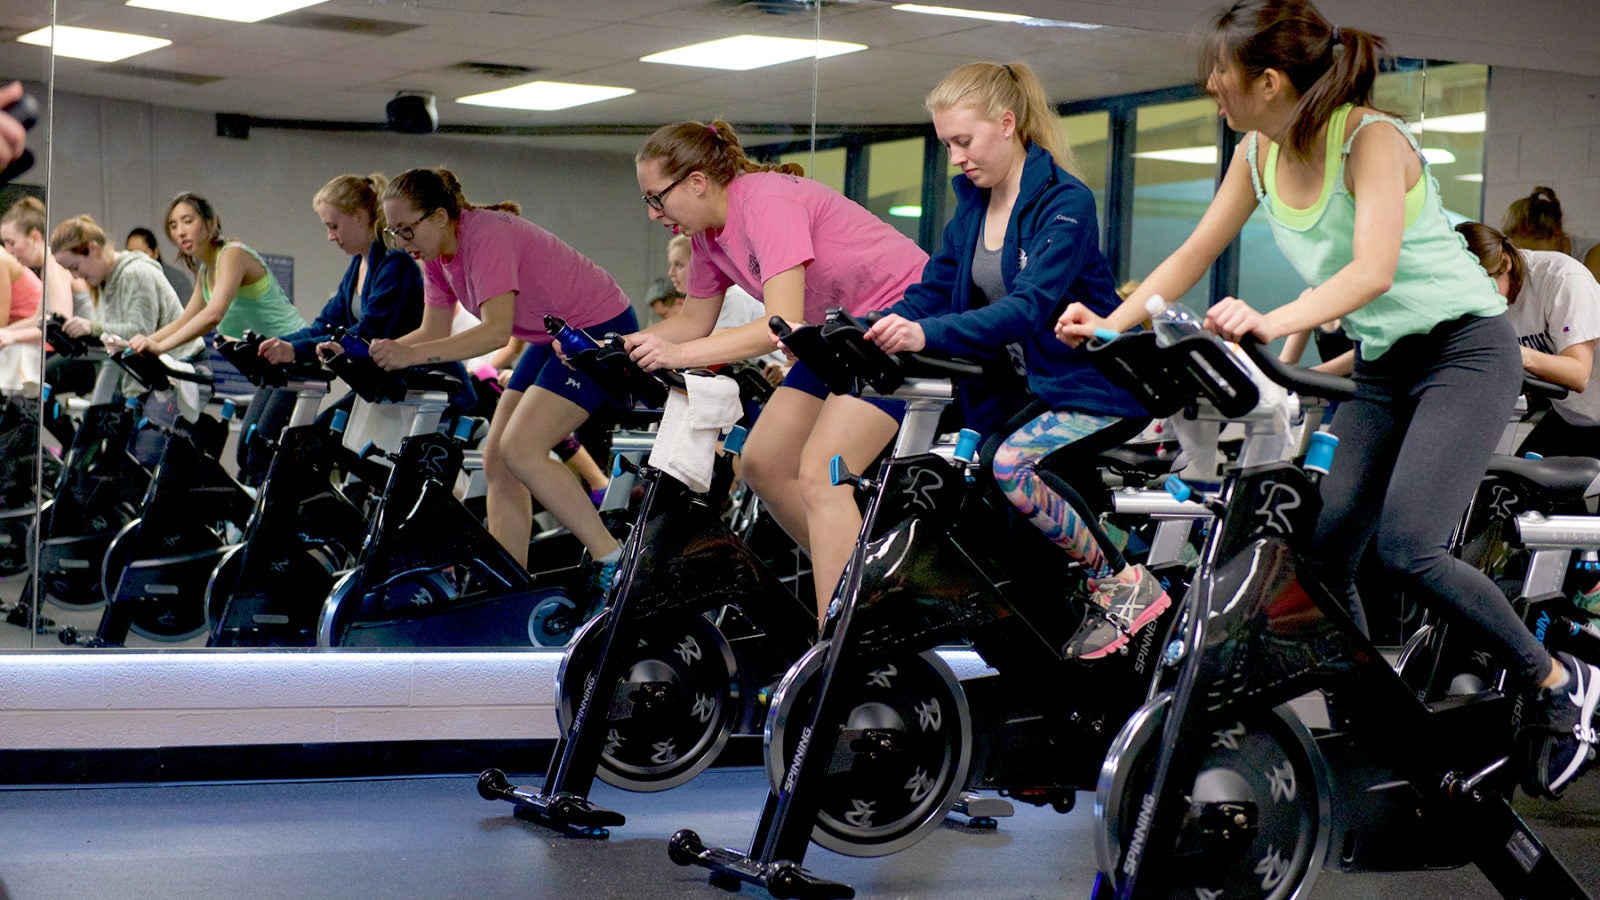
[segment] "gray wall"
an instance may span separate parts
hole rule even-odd
[[[1524,69],[1497,67],[1491,70],[1488,104],[1484,217],[1497,228],[1508,205],[1540,184],[1553,187],[1562,203],[1567,231],[1578,244],[1600,242],[1600,78]]]
[[[349,259],[331,243],[311,208],[311,197],[329,179],[339,174],[381,172],[391,176],[410,167],[444,165],[459,175],[469,199],[483,204],[509,199],[522,203],[524,216],[545,227],[608,270],[640,308],[650,277],[665,274],[665,230],[645,219],[630,154],[537,147],[518,140],[254,129],[247,141],[216,137],[212,115],[152,105],[69,94],[56,94],[53,125],[54,150],[50,212],[52,223],[88,212],[119,242],[129,229],[142,224],[162,234],[166,202],[179,191],[195,191],[213,202],[229,235],[260,251],[295,257],[295,303],[309,319],[334,291]],[[175,262],[177,250],[163,239],[163,257]]]

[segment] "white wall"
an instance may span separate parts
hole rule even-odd
[[[1600,242],[1600,78],[1497,66],[1491,71],[1488,99],[1484,217],[1497,228],[1509,204],[1541,184],[1553,188],[1562,204],[1567,232],[1579,243]]]
[[[382,172],[390,176],[411,167],[444,165],[459,175],[469,200],[485,204],[508,199],[522,203],[524,216],[542,225],[608,270],[641,309],[650,278],[665,274],[665,230],[649,222],[639,198],[631,154],[536,147],[518,139],[253,129],[246,141],[215,136],[215,116],[184,110],[70,94],[54,97],[54,168],[49,199],[52,224],[87,211],[119,242],[129,229],[143,224],[160,234],[167,201],[181,191],[194,191],[210,200],[223,220],[225,233],[260,251],[295,257],[295,302],[309,320],[337,287],[349,259],[330,243],[311,207],[311,196],[338,174]],[[175,262],[177,250],[163,239],[163,257]]]

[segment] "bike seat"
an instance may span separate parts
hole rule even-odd
[[[1583,499],[1600,478],[1600,459],[1585,457],[1554,457],[1533,459],[1497,454],[1491,461],[1486,474],[1514,476],[1530,483],[1549,493],[1553,499],[1558,501]]]

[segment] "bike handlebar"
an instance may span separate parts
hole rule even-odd
[[[982,377],[983,367],[970,361],[923,352],[887,353],[866,338],[866,331],[882,314],[869,314],[866,322],[858,320],[844,309],[829,310],[825,323],[793,329],[780,317],[771,317],[768,324],[790,350],[822,379],[834,394],[855,394],[868,387],[884,397],[890,394],[909,378],[961,379]]]
[[[1278,384],[1299,394],[1319,397],[1332,401],[1346,401],[1354,398],[1357,384],[1351,379],[1283,362],[1268,352],[1255,336],[1247,334],[1240,337],[1238,345],[1245,355],[1269,378]]]

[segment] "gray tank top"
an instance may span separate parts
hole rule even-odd
[[[1002,250],[991,251],[985,248],[980,231],[979,241],[975,242],[972,267],[972,281],[979,295],[978,301],[974,306],[987,305],[1006,296],[1008,292],[1004,283],[1001,259]]]

